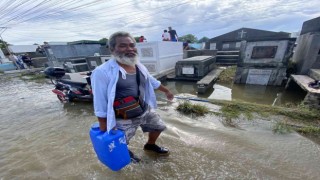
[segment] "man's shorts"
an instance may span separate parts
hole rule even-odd
[[[127,141],[129,144],[129,140],[134,136],[136,131],[139,126],[141,127],[143,132],[149,132],[160,131],[160,132],[166,129],[165,125],[158,114],[154,110],[149,107],[148,108],[142,115],[141,115],[135,118],[125,120],[117,118],[116,121],[116,128],[117,128],[125,132]]]

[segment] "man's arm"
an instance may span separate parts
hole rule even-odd
[[[105,118],[98,117],[99,124],[100,130],[100,131],[104,131],[103,132],[107,130],[107,119]]]
[[[96,68],[93,72],[91,76],[91,82],[93,93],[94,101],[93,99],[94,108],[94,112],[98,119],[101,132],[102,131],[106,131],[107,129],[107,113],[108,93],[107,95],[108,90],[107,87],[108,81],[107,77],[104,74],[100,69]]]
[[[167,99],[171,101],[174,97],[174,96],[169,89],[168,90],[165,86],[161,85],[160,85],[158,89],[159,90],[163,92],[164,92],[167,97]]]

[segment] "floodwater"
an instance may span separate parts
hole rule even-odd
[[[307,93],[300,89],[296,89],[293,91],[286,90],[281,86],[268,86],[252,85],[238,84],[218,83],[214,84],[213,88],[208,90],[205,94],[197,94],[197,86],[195,82],[183,81],[168,81],[163,83],[170,88],[175,94],[179,94],[184,93],[190,94],[200,98],[214,99],[223,100],[237,100],[261,104],[272,105],[283,105],[287,103],[298,104],[303,100],[306,94]]]
[[[209,116],[198,118],[181,115],[175,110],[176,102],[171,103],[160,99],[158,112],[167,125],[167,130],[159,137],[158,144],[167,146],[172,151],[169,157],[158,157],[145,153],[142,149],[143,145],[147,138],[139,129],[130,144],[130,149],[143,159],[142,163],[129,165],[119,172],[113,172],[101,164],[97,159],[92,147],[89,136],[89,128],[96,120],[93,114],[92,104],[79,102],[70,104],[61,104],[51,90],[53,86],[48,83],[41,83],[22,81],[18,79],[7,81],[0,78],[0,135],[1,139],[0,152],[0,180],[23,179],[112,179],[259,179],[320,179],[320,145],[296,133],[282,134],[272,134],[273,121],[267,121],[259,119],[252,121],[239,121],[239,128],[224,127],[219,116]],[[189,90],[189,85],[176,88]],[[218,109],[219,107],[207,104],[209,108]]]

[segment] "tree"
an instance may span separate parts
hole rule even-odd
[[[134,37],[135,41],[138,42],[139,42],[139,38],[141,37]]]
[[[7,47],[11,44],[9,44],[5,41],[2,41],[0,38],[0,49],[3,51],[4,55],[9,55],[9,52]]]
[[[9,45],[6,41],[2,41],[0,38],[0,48],[2,49],[4,49],[7,48],[5,47]]]
[[[107,44],[108,43],[108,39],[107,38],[103,38],[98,41],[102,44]]]
[[[209,38],[204,36],[205,37],[203,37],[197,41],[199,42],[197,43],[209,42],[210,39]]]
[[[196,36],[195,36],[191,34],[189,34],[179,37],[179,41],[184,42],[190,41],[190,43],[194,43],[198,41]]]

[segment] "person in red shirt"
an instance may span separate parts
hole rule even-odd
[[[139,41],[140,42],[144,42],[146,39],[145,40],[144,36],[140,36]]]

